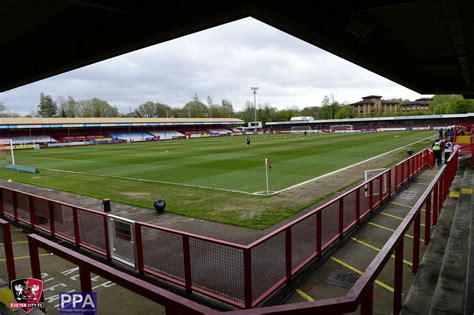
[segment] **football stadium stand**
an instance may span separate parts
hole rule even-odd
[[[160,139],[161,140],[167,140],[176,139],[185,138],[185,134],[181,133],[177,131],[170,130],[167,130],[163,131],[149,131],[149,133],[153,135],[155,137]]]
[[[108,134],[114,139],[121,139],[133,142],[136,141],[148,141],[146,140],[154,139],[155,137],[147,132],[140,132],[142,133],[134,132],[136,133],[131,132],[133,133],[112,133]]]
[[[31,135],[33,136],[16,136],[8,138],[6,137],[0,137],[0,140],[6,140],[11,139],[13,144],[15,145],[30,144],[41,144],[58,142],[50,136],[44,136],[38,135],[40,136]]]

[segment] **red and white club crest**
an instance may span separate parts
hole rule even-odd
[[[43,281],[38,279],[32,278],[23,278],[21,279],[16,279],[11,282],[11,288],[13,292],[14,297],[17,303],[11,303],[10,307],[20,308],[27,313],[36,308],[44,309],[44,303],[41,302],[43,287]]]

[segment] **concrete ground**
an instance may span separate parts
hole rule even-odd
[[[408,187],[399,194],[376,216],[352,236],[350,240],[344,246],[333,253],[326,263],[319,267],[305,283],[300,286],[286,303],[294,303],[343,296],[348,292],[351,285],[365,269],[390,237],[395,229],[400,225],[403,219],[434,177],[438,169],[432,169],[424,172]],[[393,298],[394,257],[392,257],[381,273],[374,288],[374,313],[383,314],[391,313]],[[413,239],[413,228],[410,228],[405,238],[404,245],[404,255],[403,300],[410,287],[415,275],[411,271],[411,267]],[[420,247],[420,257],[422,257],[425,249],[423,242]],[[344,289],[344,283],[333,283],[330,279],[341,280],[347,285]],[[423,240],[424,226],[421,225],[421,236]],[[422,211],[421,222],[424,224],[424,211]]]
[[[97,301],[98,315],[123,314],[125,309],[127,314],[165,314],[164,308],[160,305],[151,301],[104,278],[91,274],[92,288],[97,294]],[[44,287],[43,292],[45,300],[46,308],[48,314],[59,314],[58,310],[59,302],[59,292],[67,292],[80,291],[79,271],[77,266],[59,257],[40,249],[40,262]],[[26,278],[31,276],[31,270],[27,240],[27,235],[20,230],[12,226],[12,236],[17,278]],[[9,302],[14,302],[11,291],[5,285],[0,288],[0,301],[6,304]],[[0,279],[7,279],[5,257],[2,243],[0,246]],[[0,308],[0,314],[7,314],[8,310]],[[22,310],[14,312],[20,314],[25,314]]]

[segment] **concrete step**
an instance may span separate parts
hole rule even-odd
[[[470,223],[471,215],[471,198],[472,192],[471,188],[472,174],[471,168],[466,168],[463,179],[463,183],[458,200],[451,230],[447,244],[440,274],[430,309],[430,314],[436,315],[441,314],[464,314],[465,298],[469,248]],[[471,190],[471,194],[464,193]]]
[[[474,299],[472,298],[474,295],[474,234],[473,236],[474,230],[474,194],[471,194],[471,215],[469,244],[470,248],[469,251],[468,268],[467,285],[465,297],[465,310],[464,314],[474,314]],[[471,188],[474,188],[474,176],[472,176],[471,183]]]
[[[405,300],[405,302],[402,308],[401,314],[428,314],[436,288],[441,269],[446,247],[450,233],[457,202],[455,199],[447,198],[436,227],[432,233],[432,237],[430,242],[421,261],[418,272],[415,276],[414,280]],[[460,190],[464,171],[460,171],[456,176],[451,187],[452,190]]]

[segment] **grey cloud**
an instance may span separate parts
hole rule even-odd
[[[416,98],[418,94],[322,50],[251,18],[248,18],[140,50],[12,90],[0,94],[0,101],[12,110],[25,113],[35,109],[41,92],[57,96],[72,96],[77,99],[97,97],[102,98],[117,106],[123,112],[128,112],[130,106],[134,107],[148,100],[158,101],[181,107],[196,93],[204,100],[209,94],[216,102],[225,97],[232,101],[236,109],[241,109],[246,100],[253,101],[250,86],[259,86],[258,103],[269,103],[280,108],[295,105],[300,107],[319,105],[324,96],[333,93],[339,101],[353,102],[359,100],[362,95],[375,93],[388,97]]]

